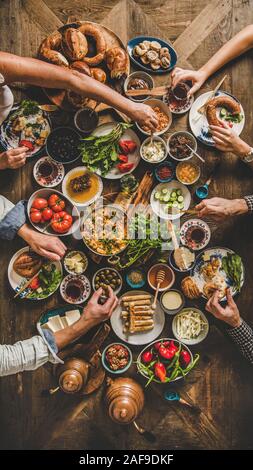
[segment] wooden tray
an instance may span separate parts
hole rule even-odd
[[[73,22],[69,22],[57,30],[61,32],[65,29],[70,27],[75,28],[79,27],[82,24],[91,24],[95,25],[100,28],[104,35],[105,39],[107,43],[107,48],[109,49],[113,47],[119,47],[123,48],[127,52],[126,48],[121,40],[113,31],[108,28],[104,26],[94,22],[84,21],[77,21]],[[49,100],[57,106],[65,110],[70,111],[74,111],[78,108],[74,108],[68,101],[66,97],[66,90],[52,89],[44,88],[44,91],[47,96]],[[107,80],[106,84],[117,91],[122,93],[122,84],[121,80],[112,80],[109,76],[108,70],[103,60],[103,62],[96,67],[104,69],[107,73],[108,80]],[[93,108],[97,106],[98,103],[92,99],[87,102],[86,106]],[[128,60],[128,75],[130,72],[130,59],[127,53]],[[104,109],[102,105],[100,110],[98,105],[97,111]]]

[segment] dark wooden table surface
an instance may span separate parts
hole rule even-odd
[[[213,322],[207,339],[194,350],[201,352],[201,360],[198,366],[180,387],[181,394],[199,404],[202,411],[198,417],[179,405],[169,405],[163,398],[163,388],[151,386],[146,393],[146,406],[140,418],[141,423],[154,431],[158,437],[156,444],[149,444],[130,427],[121,427],[112,423],[107,416],[103,404],[103,387],[94,395],[85,399],[57,394],[51,397],[42,396],[42,391],[52,386],[52,377],[45,368],[0,379],[0,392],[1,448],[16,449],[28,448],[62,449],[216,449],[253,448],[252,428],[253,410],[253,379],[252,368],[244,361],[219,326]],[[67,20],[70,15],[99,22],[113,29],[125,43],[131,37],[146,33],[172,41],[179,55],[179,65],[192,68],[200,67],[217,49],[242,28],[253,21],[253,0],[235,0],[173,0],[169,1],[161,0],[109,0],[105,2],[101,0],[45,0],[1,0],[0,5],[0,50],[34,57],[41,40]],[[49,301],[34,303],[14,301],[7,280],[7,269],[10,258],[23,244],[20,238],[11,243],[1,242],[1,270],[0,275],[1,297],[0,334],[2,343],[10,343],[34,335],[36,322],[43,311],[60,303],[60,298],[56,294]],[[246,283],[237,301],[243,317],[251,323],[252,317],[253,253],[252,246],[253,221],[251,217],[242,217],[217,226],[212,224],[212,245],[219,244],[235,249],[243,258],[246,268]],[[212,167],[215,158],[221,158],[221,168],[211,188],[211,195],[234,198],[253,193],[253,173],[232,154],[220,155],[199,145],[199,150],[206,160],[202,175],[203,181]],[[246,116],[246,122],[242,137],[252,143],[252,79],[253,71],[252,50],[233,63],[227,66],[208,81],[208,87],[215,86],[225,72],[229,76],[223,88],[234,94],[242,102]],[[1,193],[14,202],[27,197],[37,188],[32,176],[33,159],[24,168],[16,172],[6,171],[0,175]],[[187,118],[175,118],[171,130],[188,129]],[[171,335],[171,321],[167,320],[165,331],[166,335]]]

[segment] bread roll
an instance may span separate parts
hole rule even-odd
[[[86,55],[88,51],[88,46],[86,38],[78,29],[72,28],[68,28],[63,32],[62,37],[62,49],[65,56],[70,60],[75,61],[82,60]]]

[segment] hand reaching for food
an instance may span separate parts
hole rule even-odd
[[[222,122],[223,127],[218,126],[214,125],[210,125],[210,131],[215,144],[215,147],[219,150],[226,152],[232,152],[240,156],[244,156],[250,152],[251,147],[245,142],[230,128],[228,124],[223,121]]]
[[[15,149],[11,149],[0,154],[0,169],[17,169],[25,165],[27,156],[26,153],[29,149],[26,147],[20,147]]]
[[[18,235],[22,237],[30,246],[33,251],[42,256],[51,260],[56,261],[61,259],[64,255],[67,249],[63,242],[59,238],[52,236],[48,236],[48,235],[37,232],[31,228],[25,223],[18,231]]]
[[[174,87],[180,82],[190,81],[192,82],[192,86],[188,93],[188,97],[192,96],[199,90],[206,80],[208,78],[204,72],[200,70],[196,71],[192,70],[185,70],[181,68],[177,67],[173,70],[171,77],[172,77],[172,87]]]
[[[220,305],[219,300],[219,291],[216,291],[213,295],[208,301],[206,305],[206,310],[214,315],[218,319],[228,324],[232,327],[235,328],[240,326],[242,321],[240,315],[238,308],[232,297],[231,290],[227,289],[226,295],[227,299],[227,304],[224,308]]]
[[[103,292],[102,286],[93,294],[86,307],[84,308],[82,317],[85,322],[90,320],[95,323],[99,323],[108,320],[116,307],[118,303],[118,299],[109,285],[108,288],[108,297],[105,303],[102,305],[98,302]]]
[[[144,126],[155,132],[158,125],[158,120],[157,116],[155,112],[150,106],[141,103],[139,104],[134,104],[133,112],[131,116],[132,119],[137,122],[142,127]]]
[[[248,212],[248,207],[246,201],[243,199],[233,199],[231,200],[223,198],[213,197],[215,198],[206,199],[196,206],[197,213],[198,217],[210,216],[215,220],[222,220],[228,217],[239,215],[243,214]]]

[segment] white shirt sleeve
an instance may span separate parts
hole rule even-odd
[[[5,376],[28,370],[35,370],[44,364],[49,361],[53,363],[57,362],[57,358],[54,358],[49,349],[45,340],[40,336],[35,336],[31,338],[23,341],[16,342],[14,345],[0,345],[0,376]]]

